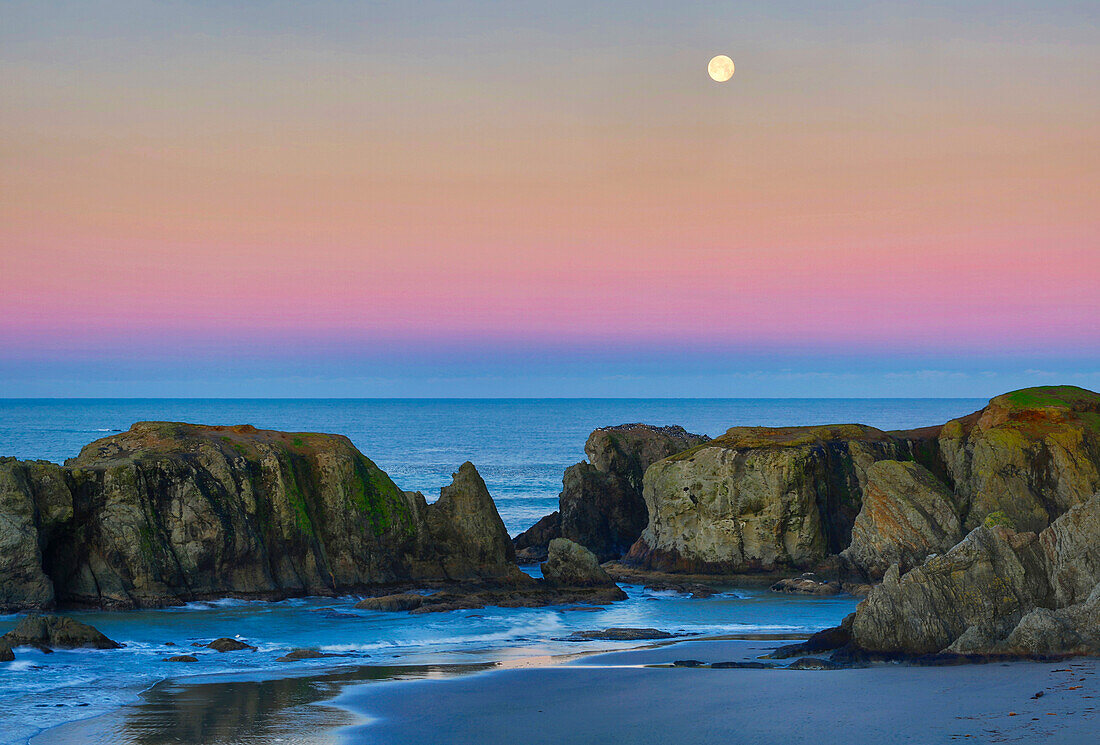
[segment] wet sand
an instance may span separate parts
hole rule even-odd
[[[628,651],[513,660],[504,665],[366,666],[271,680],[219,677],[163,682],[143,693],[143,702],[97,718],[53,728],[31,740],[33,745],[106,743],[175,744],[290,743],[297,745],[389,743],[399,744],[598,743],[699,745],[716,742],[752,745],[972,742],[1100,744],[1096,706],[1100,699],[1100,660],[1075,660],[1053,664],[1021,663],[932,668],[884,665],[863,669],[827,671],[679,668],[667,666],[675,660],[692,659],[708,662],[754,660],[783,641],[760,637],[664,643]]]
[[[1077,660],[1055,664],[1020,663],[934,668],[882,665],[864,669],[817,671],[645,667],[687,658],[711,662],[752,659],[771,645],[755,642],[681,642],[654,649],[597,655],[562,666],[488,672],[459,678],[379,684],[347,690],[338,702],[370,719],[345,731],[347,743],[454,744],[521,743],[525,745],[587,743],[702,745],[706,743],[857,745],[864,743],[1055,743],[1073,745],[1100,743],[1100,722],[1095,714],[1100,695],[1097,660]]]

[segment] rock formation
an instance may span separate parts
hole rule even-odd
[[[852,626],[853,642],[862,650],[910,655],[942,652],[994,654],[1034,654],[1086,649],[1100,654],[1100,631],[1076,623],[1095,617],[1100,590],[1100,494],[1070,509],[1040,533],[1020,532],[992,520],[974,529],[964,540],[943,555],[934,556],[902,576],[895,564],[887,573],[882,584],[874,588],[857,610]]]
[[[222,596],[269,597],[343,592],[373,586],[427,581],[487,581],[507,584],[528,579],[515,565],[511,542],[484,484],[471,463],[464,464],[436,503],[429,506],[421,494],[403,492],[342,435],[264,431],[248,426],[224,427],[148,422],[90,444],[64,466],[2,459],[0,472],[0,609],[12,610],[55,606],[148,607]]]
[[[20,646],[33,646],[41,649],[66,648],[118,649],[122,646],[109,638],[93,627],[65,616],[43,615],[30,615],[21,620],[15,628],[0,637],[0,643],[9,648]]]
[[[1073,386],[1025,389],[993,398],[984,410],[937,427],[906,431],[885,432],[858,425],[774,428],[733,428],[724,435],[655,463],[645,473],[643,493],[651,519],[624,562],[643,569],[694,573],[785,572],[828,569],[833,555],[841,554],[841,569],[858,581],[881,579],[890,565],[897,563],[901,574],[955,545],[967,532],[990,521],[1021,531],[1037,532],[1100,489],[1100,395]]]
[[[650,464],[708,440],[707,436],[690,434],[680,426],[661,427],[642,424],[627,424],[597,429],[591,433],[585,445],[587,460],[569,467],[563,477],[563,489],[559,498],[560,532],[553,533],[553,515],[549,516],[515,539],[517,548],[532,549],[531,556],[541,555],[552,538],[567,538],[591,550],[602,562],[621,557],[636,540],[647,523],[648,515],[642,493],[644,475]]]
[[[929,554],[947,551],[963,537],[954,496],[945,485],[918,463],[885,460],[874,463],[868,470],[861,509],[854,523],[850,546],[840,554],[846,561],[862,570],[870,578],[880,580],[892,564],[898,564],[902,572],[922,563]]]
[[[723,573],[809,569],[850,545],[852,527],[860,510],[869,468],[878,460],[911,458],[912,446],[907,441],[859,424],[830,426],[773,428],[735,427],[720,437],[653,464],[644,475],[644,495],[650,517],[648,525],[627,556],[626,563],[661,571]]]

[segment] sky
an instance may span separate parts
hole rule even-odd
[[[653,397],[988,396],[1028,385],[1068,383],[1100,390],[1100,5],[1089,2],[588,2],[242,2],[6,0],[0,14],[0,397],[177,396],[191,397],[640,396]],[[729,54],[738,70],[727,84],[709,80],[706,63],[715,54]]]

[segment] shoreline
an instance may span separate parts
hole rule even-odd
[[[272,741],[301,745],[352,745],[369,742],[431,743],[447,732],[449,743],[522,740],[531,743],[618,741],[623,743],[680,742],[808,743],[828,745],[882,738],[891,742],[920,743],[944,741],[1082,743],[1094,737],[1100,690],[1100,658],[1080,658],[1057,662],[1021,662],[929,668],[888,663],[841,671],[720,669],[671,666],[673,660],[750,661],[796,636],[792,634],[735,634],[722,637],[664,640],[623,649],[593,650],[474,663],[339,666],[321,671],[288,671],[285,676],[216,674],[164,679],[139,693],[140,701],[90,718],[56,726],[29,738],[30,745],[89,745],[100,741],[142,743]],[[898,721],[911,721],[914,711],[922,712],[919,732],[897,731]],[[569,710],[568,721],[546,714]]]
[[[181,702],[201,700],[204,714],[221,709],[221,717],[246,708],[242,703],[276,699],[276,704],[263,710],[264,721],[255,721],[249,730],[254,733],[273,727],[280,730],[280,741],[306,745],[333,745],[344,741],[340,733],[370,721],[371,716],[341,703],[345,690],[372,684],[472,676],[488,672],[544,669],[566,665],[585,658],[609,654],[657,649],[687,641],[682,638],[639,643],[626,649],[588,649],[570,653],[507,657],[486,662],[395,665],[335,664],[328,668],[290,669],[276,676],[270,671],[250,673],[203,673],[181,676],[167,676],[138,690],[129,701],[111,710],[45,728],[27,738],[28,745],[88,745],[101,742],[179,742],[170,736],[180,725],[172,719]],[[744,640],[783,643],[808,637],[799,633],[748,633],[708,637],[689,641]],[[289,722],[288,713],[300,709],[305,715]],[[214,722],[214,736],[228,725]]]

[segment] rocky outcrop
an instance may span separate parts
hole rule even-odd
[[[488,581],[507,584],[529,580],[515,565],[512,544],[481,478],[471,464],[464,464],[436,503],[429,505],[421,494],[403,492],[344,436],[266,431],[247,426],[215,427],[150,421],[91,444],[63,466],[3,459],[0,469],[0,607],[9,610],[55,606],[150,607],[223,596],[276,597],[331,594],[379,586],[427,581]]]
[[[530,549],[536,556],[554,537],[569,538],[594,552],[601,561],[619,558],[630,548],[648,522],[646,504],[642,494],[644,473],[651,464],[708,440],[707,436],[691,434],[679,426],[656,426],[641,424],[626,424],[594,430],[584,446],[588,461],[569,466],[563,477],[563,489],[559,497],[560,530],[554,534],[552,515],[545,518],[515,539],[517,548]]]
[[[643,494],[650,518],[646,528],[623,562],[645,570],[723,574],[801,570],[828,571],[833,555],[841,554],[840,575],[856,583],[880,580],[894,563],[901,574],[955,545],[967,533],[987,522],[1037,534],[1100,488],[1100,395],[1073,386],[1024,389],[994,398],[984,410],[940,426],[918,430],[885,432],[858,425],[774,428],[733,428],[721,437],[655,463],[646,471]]]
[[[1025,389],[995,397],[981,412],[947,423],[940,432],[939,447],[955,487],[956,498],[965,516],[965,530],[972,530],[992,515],[1016,530],[1039,532],[1070,508],[1100,491],[1100,395],[1071,385]]]
[[[547,561],[541,567],[544,579],[551,585],[561,587],[601,587],[614,586],[614,581],[600,565],[595,555],[583,546],[564,538],[558,538],[550,542]]]
[[[1100,494],[1068,511],[1041,533],[1019,532],[990,519],[945,554],[930,558],[903,576],[895,565],[857,610],[852,626],[854,644],[862,650],[910,655],[944,651],[971,654],[1079,653],[1086,648],[1100,654],[1100,646],[1092,646],[1097,636],[1080,624],[1094,617],[1100,580]]]
[[[0,458],[0,611],[50,608],[54,600],[53,582],[44,570],[42,552],[58,529],[72,519],[72,496],[67,485],[64,471],[60,466],[42,461],[20,462],[13,458]]]
[[[809,569],[849,546],[852,527],[860,510],[869,468],[878,460],[910,458],[912,450],[910,443],[873,428],[855,424],[830,426],[773,428],[735,427],[722,436],[654,464],[645,474],[644,495],[650,517],[647,527],[624,560],[636,566],[663,571],[722,573]]]
[[[962,539],[962,530],[954,497],[945,485],[919,463],[884,460],[875,463],[868,469],[861,510],[854,523],[850,545],[840,556],[871,579],[880,580],[892,564],[898,564],[902,573],[921,563],[931,554],[947,551]]]
[[[0,643],[8,647],[31,646],[48,650],[55,648],[74,648],[119,649],[122,645],[110,639],[93,627],[65,616],[42,615],[30,615],[21,620],[17,626],[0,637]]]

